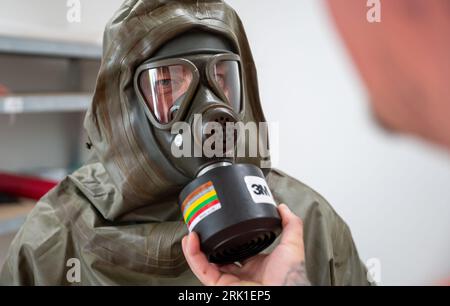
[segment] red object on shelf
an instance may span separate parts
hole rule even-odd
[[[51,189],[57,185],[57,182],[35,177],[19,175],[12,174],[0,173],[0,193],[4,193],[15,196],[28,198],[38,200],[44,195]]]
[[[9,94],[9,90],[4,85],[0,84],[0,96],[4,96],[8,94]]]

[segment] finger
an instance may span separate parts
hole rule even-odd
[[[195,232],[191,232],[189,235],[183,238],[182,245],[183,251],[187,261],[192,271],[203,284],[208,285],[215,285],[219,280],[221,276],[221,273],[216,265],[209,263],[206,256],[200,249],[200,242],[198,236]]]
[[[290,245],[298,247],[301,247],[303,239],[303,224],[302,220],[289,209],[287,205],[281,203],[278,207],[279,212],[282,219],[283,233],[282,231],[281,243]]]

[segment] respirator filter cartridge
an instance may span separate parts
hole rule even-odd
[[[211,263],[224,264],[242,261],[257,254],[272,244],[281,231],[281,219],[277,210],[276,204],[261,169],[253,165],[247,164],[236,164],[232,165],[213,168],[188,184],[182,191],[179,197],[179,202],[184,220],[190,232],[194,231],[199,235],[201,249]]]

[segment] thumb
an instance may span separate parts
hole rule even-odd
[[[283,229],[281,240],[281,244],[284,244],[297,247],[301,247],[303,244],[303,223],[301,219],[290,210],[288,206],[284,204],[280,204],[278,207],[279,212],[282,219],[282,223]]]

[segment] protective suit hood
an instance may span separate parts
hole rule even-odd
[[[141,124],[147,120],[144,113],[138,104],[136,94],[133,88],[133,78],[136,68],[155,53],[160,47],[173,38],[192,29],[210,32],[225,37],[235,45],[241,58],[243,82],[247,85],[243,95],[245,114],[244,121],[261,122],[265,121],[260,104],[255,67],[247,39],[241,22],[235,11],[222,1],[195,1],[126,1],[107,25],[104,34],[103,57],[93,101],[85,120],[85,127],[96,155],[104,166],[114,185],[117,200],[112,203],[94,203],[105,218],[109,220],[116,220],[131,212],[141,209],[146,217],[152,216],[153,221],[165,221],[176,218],[180,212],[175,204],[178,193],[191,178],[186,176],[172,163],[167,159],[155,137],[151,126]],[[241,159],[236,162],[254,163],[259,166],[260,158]]]

